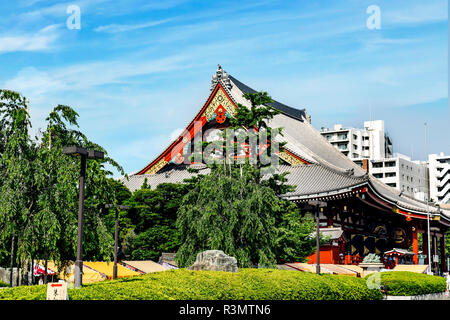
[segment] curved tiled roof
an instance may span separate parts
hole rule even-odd
[[[273,101],[273,102],[269,104],[269,105],[283,113],[301,121],[306,117],[306,114],[305,109],[298,109],[291,107],[288,106],[277,101]],[[234,84],[244,93],[256,93],[257,91],[249,87],[232,76],[230,74],[229,77],[233,84]]]
[[[319,164],[312,164],[308,165],[291,166],[287,165],[279,165],[274,172],[279,173],[290,172],[287,176],[287,184],[296,186],[296,190],[283,196],[289,197],[328,193],[358,186],[367,181],[367,175],[358,176],[347,174]],[[140,188],[146,179],[149,186],[153,189],[158,185],[162,183],[178,183],[182,182],[186,179],[196,175],[196,173],[191,173],[186,170],[188,166],[184,165],[179,165],[168,171],[150,175],[136,175],[130,176],[128,181],[124,178],[122,180],[131,191],[133,191]],[[200,169],[198,174],[206,174],[211,171],[205,166],[196,166]],[[265,178],[270,177],[267,174]]]
[[[294,166],[280,165],[277,169],[278,173],[290,172],[286,177],[288,180],[286,184],[295,185],[296,187],[295,191],[288,193],[282,196],[287,198],[304,197],[335,192],[353,188],[367,182],[368,178],[366,175],[358,176],[345,173],[323,165],[318,163],[302,166]]]
[[[296,109],[275,101],[270,105],[282,112],[269,121],[269,125],[273,128],[283,127],[284,136],[280,138],[286,142],[285,149],[307,161],[310,165],[294,166],[279,166],[278,171],[283,172],[289,171],[287,184],[296,185],[296,190],[286,195],[287,198],[306,198],[313,195],[341,191],[363,184],[370,185],[379,196],[397,207],[423,213],[443,214],[450,222],[450,211],[438,208],[405,196],[399,191],[386,185],[370,175],[330,144],[307,120],[305,109]],[[122,180],[132,192],[140,187],[146,178],[149,185],[154,189],[159,183],[170,182],[182,182],[193,175],[186,170],[186,166],[180,165],[160,173],[149,175],[131,175],[128,181]],[[257,91],[244,84],[232,76],[228,75],[231,85],[223,83],[219,78],[217,86],[219,82],[234,103],[240,103],[248,107],[249,102],[241,96],[247,92],[253,93]],[[200,173],[206,173],[210,170],[204,168]]]

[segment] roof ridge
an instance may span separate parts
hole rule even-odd
[[[280,112],[296,119],[303,122],[306,117],[306,108],[301,109],[295,108],[287,105],[276,100],[272,98],[273,102],[268,104],[273,108],[280,111]],[[254,89],[243,83],[231,75],[228,75],[229,79],[238,87],[241,92],[246,93],[255,93],[259,92]]]

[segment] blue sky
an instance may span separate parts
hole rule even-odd
[[[275,99],[293,107],[306,108],[316,128],[331,127],[336,123],[359,128],[365,120],[382,119],[394,143],[394,151],[410,155],[415,159],[425,159],[424,122],[428,123],[428,153],[450,152],[450,119],[448,101],[448,5],[446,0],[375,1],[353,0],[305,1],[269,0],[253,1],[123,0],[92,0],[68,1],[20,0],[12,2],[0,0],[0,87],[19,91],[30,99],[33,130],[43,129],[45,116],[57,104],[71,105],[80,115],[80,127],[93,140],[105,147],[111,156],[130,173],[142,168],[168,145],[170,141],[192,118],[208,97],[211,77],[220,63],[227,72],[253,88],[267,91]],[[371,4],[380,7],[381,29],[369,29],[365,24],[370,15],[366,11]],[[81,29],[69,29],[66,23],[71,14],[66,12],[70,4],[80,7]]]

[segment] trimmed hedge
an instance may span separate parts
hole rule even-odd
[[[241,269],[236,273],[212,271],[190,271],[183,269],[178,269],[110,281],[105,281],[84,285],[79,289],[69,289],[69,296],[71,300],[213,300],[375,300],[382,299],[382,293],[379,289],[369,290],[364,279],[346,276],[330,275],[320,275],[295,271],[272,269]],[[39,286],[12,288],[0,290],[0,299],[16,299],[37,300],[46,299],[46,286]]]
[[[0,281],[0,287],[9,287],[9,284],[6,283],[2,281]]]
[[[393,271],[389,272],[383,272],[379,273],[380,277],[380,284],[385,287],[385,293],[394,296],[409,296],[444,292],[446,289],[446,280],[442,277],[405,271]],[[369,274],[366,279],[371,276]]]

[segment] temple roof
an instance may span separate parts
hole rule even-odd
[[[303,121],[304,118],[306,118],[306,114],[305,109],[297,109],[286,105],[274,100],[274,102],[273,103],[269,103],[269,105],[283,113],[298,120]],[[235,78],[229,74],[229,78],[232,82],[234,84],[244,93],[256,93],[259,92],[255,90],[246,85]]]
[[[290,172],[286,177],[288,179],[287,184],[296,186],[296,190],[285,195],[291,197],[313,195],[325,193],[331,194],[336,191],[341,191],[344,189],[350,189],[367,181],[367,176],[357,176],[343,173],[319,164],[313,164],[309,165],[294,166],[286,165],[278,165],[276,173],[281,173]],[[199,169],[199,174],[207,174],[211,171],[204,165],[179,165],[170,170],[152,175],[132,175],[125,185],[132,191],[140,188],[146,179],[149,186],[153,189],[158,185],[162,183],[177,183],[198,174],[190,173],[186,170],[188,167]]]
[[[283,127],[283,136],[278,138],[286,142],[285,149],[290,154],[301,160],[287,165],[279,165],[279,172],[289,171],[287,184],[296,185],[296,190],[283,196],[291,200],[312,198],[319,195],[323,196],[346,192],[361,185],[366,185],[382,199],[404,210],[409,210],[423,214],[427,212],[434,214],[443,214],[450,222],[450,211],[430,205],[403,195],[399,190],[388,186],[367,173],[360,167],[334,147],[311,125],[309,117],[304,109],[297,109],[275,101],[270,105],[282,112],[269,121],[268,125],[273,128]],[[218,87],[224,91],[224,95],[235,105],[240,104],[250,107],[249,101],[242,97],[244,93],[258,92],[227,73],[219,66],[212,79],[211,93],[201,111],[194,119],[198,119],[218,91]],[[123,179],[127,187],[132,191],[140,188],[146,178],[148,184],[154,189],[158,184],[166,182],[173,183],[182,182],[193,175],[186,171],[186,165],[178,165],[156,170],[154,174],[144,174],[144,169],[138,174],[130,175],[129,180]],[[167,153],[168,149],[146,167],[146,169],[156,164],[163,155]],[[201,173],[207,173],[209,169],[201,165]],[[181,137],[170,145],[169,149],[180,141]]]

